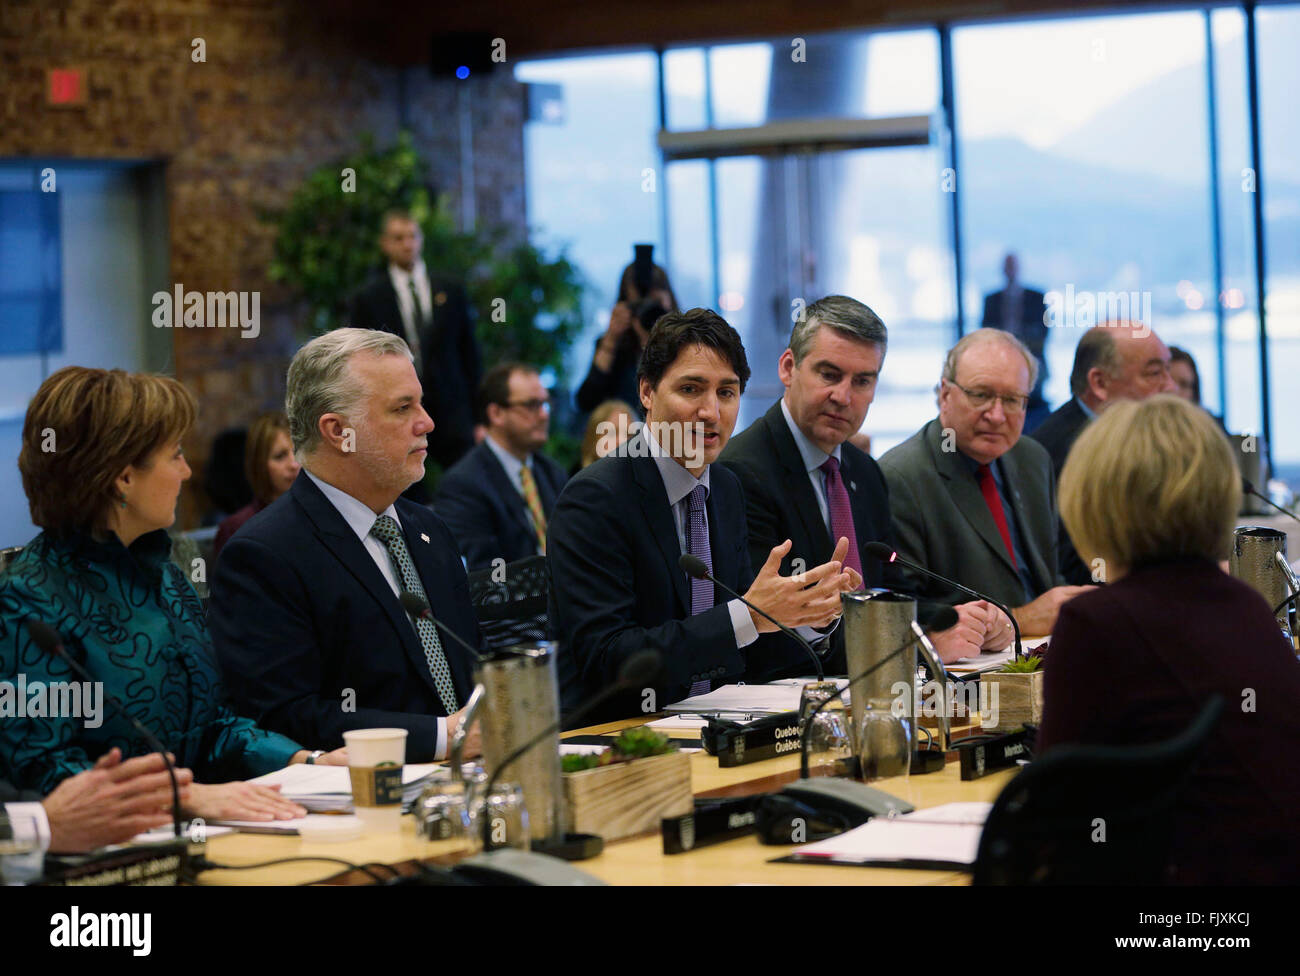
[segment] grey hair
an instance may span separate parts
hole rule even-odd
[[[1098,367],[1112,377],[1117,375],[1120,367],[1118,345],[1111,330],[1103,325],[1087,330],[1078,342],[1070,379],[1071,392],[1077,396],[1081,396],[1089,391],[1088,374],[1092,368]]]
[[[827,325],[848,338],[879,345],[883,353],[887,347],[888,332],[883,322],[872,309],[857,300],[841,295],[831,295],[820,299],[805,308],[801,318],[792,331],[789,344],[796,366],[801,364],[808,352],[821,325]]]
[[[347,368],[352,355],[363,352],[378,356],[399,355],[412,359],[408,345],[400,338],[384,331],[356,328],[340,328],[311,340],[296,353],[288,369],[285,411],[289,421],[291,439],[296,455],[308,456],[320,445],[319,420],[325,413],[337,413],[350,416],[360,404],[365,392]]]
[[[1039,368],[1037,360],[1031,351],[1015,336],[1001,329],[985,327],[973,331],[965,335],[948,351],[943,366],[942,379],[955,383],[957,369],[961,358],[971,346],[992,341],[999,341],[1013,348],[1025,358],[1028,368],[1028,380],[1030,392],[1035,388]]]

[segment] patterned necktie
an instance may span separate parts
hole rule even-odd
[[[436,627],[432,622],[424,618],[416,618],[415,626],[440,698],[448,716],[457,710],[458,702],[451,674]],[[423,600],[428,600],[419,576],[415,569],[401,531],[396,521],[388,515],[381,515],[376,520],[370,533],[384,543],[399,570],[403,587]]]
[[[688,510],[689,530],[687,534],[687,551],[703,562],[711,575],[713,571],[705,513],[707,491],[703,484],[697,484],[690,492]],[[702,613],[714,606],[714,587],[710,580],[691,577],[691,616]],[[689,691],[690,696],[707,693],[711,688],[711,682],[705,678],[692,684]]]
[[[1003,504],[989,465],[983,464],[978,467],[978,479],[982,494],[996,524],[1013,567],[1018,570],[1018,565]]]
[[[538,539],[540,555],[546,553],[546,521],[536,483],[528,466],[524,465],[520,470],[520,479],[523,490],[523,497],[531,514],[535,531]]]
[[[422,374],[422,359],[420,351],[420,331],[424,325],[425,315],[421,304],[413,273],[408,278],[412,303],[412,328],[409,329],[407,338],[412,354],[418,377]]]
[[[830,517],[830,526],[833,545],[837,545],[840,538],[846,538],[849,543],[843,566],[850,567],[862,575],[862,567],[849,496],[840,474],[838,458],[831,456],[819,467],[825,474],[827,500]]]

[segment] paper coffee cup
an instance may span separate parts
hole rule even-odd
[[[349,758],[349,771],[355,811],[369,830],[399,830],[403,792],[402,777],[408,731],[397,727],[346,731],[343,735]]]

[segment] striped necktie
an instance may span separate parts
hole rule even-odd
[[[436,627],[431,621],[422,617],[415,620],[416,629],[440,698],[448,716],[457,710],[458,702],[453,680]],[[370,532],[384,543],[400,573],[403,587],[426,602],[427,595],[408,551],[404,537],[396,521],[388,515],[382,515],[377,518]]]
[[[520,479],[522,486],[524,499],[532,518],[534,527],[538,540],[540,554],[546,554],[546,521],[536,483],[528,466],[524,464],[520,470]]]
[[[696,484],[689,495],[687,544],[688,552],[701,560],[712,575],[713,569],[705,511],[707,491],[703,484]],[[691,577],[691,616],[702,613],[714,606],[714,586],[710,580]],[[705,678],[692,684],[689,691],[690,696],[707,693],[711,688],[711,682]]]

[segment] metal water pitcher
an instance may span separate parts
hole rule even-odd
[[[475,680],[483,686],[483,698],[480,710],[484,765],[490,777],[505,758],[559,720],[559,706],[555,643],[543,642],[533,645],[496,649],[490,659],[480,663]],[[521,784],[530,825],[530,836],[535,840],[561,840],[566,832],[558,728],[518,758],[502,773],[502,780]]]
[[[893,657],[889,657],[914,638],[911,626],[916,617],[916,600],[884,588],[841,594],[848,674],[851,678],[879,664],[870,675],[853,683],[849,692],[854,729],[863,729],[868,701],[896,700],[899,682],[906,684],[905,714],[910,748],[916,749],[917,726],[914,717],[917,652],[913,643]]]
[[[1248,584],[1263,596],[1270,608],[1277,607],[1292,594],[1291,581],[1293,575],[1286,561],[1287,537],[1285,532],[1263,526],[1242,526],[1235,529],[1232,548],[1229,559],[1229,574]],[[1292,641],[1291,610],[1284,607],[1277,615],[1278,624],[1287,640]]]

